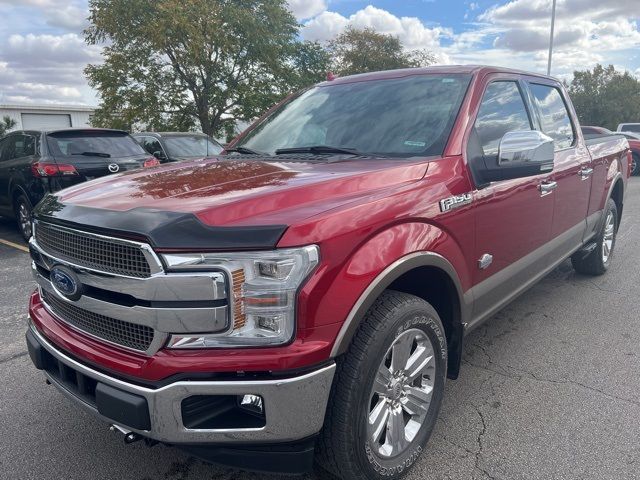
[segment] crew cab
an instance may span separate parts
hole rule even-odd
[[[102,129],[64,129],[52,131],[38,131],[32,130],[14,131],[0,139],[0,214],[16,218],[21,235],[27,240],[31,237],[31,212],[34,206],[48,193],[54,192],[75,184],[117,172],[160,164],[157,159],[149,156],[125,131]]]
[[[551,77],[494,67],[451,66],[387,71],[333,79],[295,94],[269,111],[216,158],[127,172],[49,195],[34,212],[34,234],[30,246],[37,288],[30,300],[27,341],[32,362],[57,389],[125,434],[125,441],[172,444],[205,459],[247,469],[293,473],[309,470],[314,462],[343,479],[397,478],[405,475],[426,447],[443,400],[445,380],[457,378],[466,335],[569,257],[577,272],[600,276],[611,266],[631,161],[627,139],[613,135],[585,141],[569,98],[561,83]]]

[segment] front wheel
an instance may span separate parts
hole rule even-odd
[[[423,451],[434,427],[443,397],[447,363],[447,347],[443,326],[436,311],[430,304],[415,296],[395,291],[386,291],[378,298],[366,315],[347,353],[339,360],[325,422],[318,449],[318,461],[321,466],[343,479],[394,479],[404,476]]]
[[[15,215],[19,230],[21,234],[26,241],[29,241],[32,234],[31,214],[32,210],[31,204],[24,194],[20,194],[17,198],[15,204]]]

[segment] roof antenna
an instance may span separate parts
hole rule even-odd
[[[336,79],[337,78],[335,74],[333,72],[329,71],[328,71],[326,76],[326,80],[328,81],[332,81]]]

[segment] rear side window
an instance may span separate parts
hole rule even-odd
[[[505,133],[515,131],[532,130],[531,123],[519,88],[516,82],[510,81],[497,81],[488,85],[483,97],[476,120],[475,127],[484,155],[489,157],[497,156],[500,142]]]
[[[555,149],[560,150],[570,147],[574,142],[574,133],[570,117],[567,109],[559,90],[555,87],[537,84],[531,84],[530,89],[540,115],[542,131],[554,139]]]
[[[14,158],[18,158],[35,155],[35,140],[33,136],[27,135],[17,135],[15,138],[15,145]]]
[[[144,150],[132,137],[125,133],[119,132],[68,131],[54,133],[47,135],[47,141],[53,156],[78,156],[82,155],[86,156],[111,157],[126,157],[145,154]]]

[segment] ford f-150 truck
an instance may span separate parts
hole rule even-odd
[[[27,342],[32,361],[60,391],[122,432],[126,442],[140,441],[178,446],[202,458],[252,470],[296,472],[308,470],[314,462],[344,479],[398,478],[406,473],[426,447],[442,403],[445,380],[458,377],[465,335],[569,257],[578,273],[602,275],[611,264],[631,160],[626,139],[616,135],[584,140],[567,92],[554,78],[499,68],[462,66],[388,71],[334,79],[297,93],[269,111],[216,158],[160,166],[100,179],[47,196],[36,208],[30,247],[38,290],[31,296]]]

